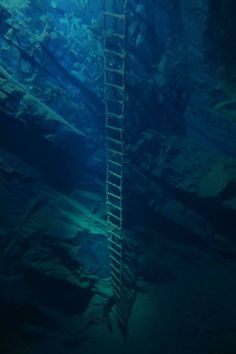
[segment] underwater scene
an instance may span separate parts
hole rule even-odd
[[[236,354],[236,43],[236,0],[0,0],[0,354]]]

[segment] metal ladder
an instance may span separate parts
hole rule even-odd
[[[133,290],[125,283],[124,274],[124,266],[123,261],[124,257],[123,214],[123,171],[124,145],[123,136],[125,112],[125,72],[126,50],[125,51],[126,14],[127,0],[104,0],[103,4],[104,32],[103,30],[104,48],[104,77],[105,99],[106,133],[107,163],[106,188],[107,220],[107,237],[110,259],[113,294],[116,306],[116,312],[118,320],[121,326],[126,327],[131,309],[133,297]]]

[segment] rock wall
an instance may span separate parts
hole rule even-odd
[[[103,90],[102,2],[93,0],[47,1],[34,1],[0,0],[0,192],[1,196],[0,209],[0,281],[1,293],[0,350],[14,354],[16,349],[7,342],[16,337],[20,352],[37,354],[52,345],[56,353],[73,353],[82,346],[87,354],[89,346],[86,336],[106,338],[109,328],[115,330],[114,312],[109,281],[109,263],[106,246],[104,111]],[[236,252],[235,233],[236,184],[235,49],[233,38],[235,4],[230,0],[148,0],[144,2],[132,0],[128,4],[127,57],[127,97],[125,129],[126,150],[125,157],[125,213],[126,257],[127,269],[137,273],[137,301],[131,321],[131,333],[135,333],[146,288],[155,299],[157,288],[165,292],[165,284],[177,284],[172,293],[177,294],[184,267],[199,267],[196,271],[201,281],[202,268],[219,267],[218,261],[222,263],[222,277],[233,273]],[[193,353],[197,347],[176,351],[171,346],[168,353]],[[152,342],[156,317],[147,336]],[[218,350],[211,333],[214,349],[201,349],[201,353]],[[206,309],[211,295],[207,296],[202,308]],[[27,347],[32,338],[37,339],[37,344]],[[191,334],[187,334],[185,343],[191,343]],[[207,330],[200,337],[207,342]],[[222,335],[222,327],[212,327]],[[224,302],[223,295],[219,290],[219,301]],[[205,291],[211,293],[204,278]],[[195,326],[187,316],[183,320]],[[117,350],[131,351],[118,345]],[[144,335],[143,345],[149,340]],[[193,283],[192,294],[196,289]]]

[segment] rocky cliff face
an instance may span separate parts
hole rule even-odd
[[[0,267],[1,271],[0,280],[1,293],[0,349],[7,353],[33,353],[46,352],[53,347],[50,353],[73,353],[80,348],[87,353],[125,351],[137,351],[145,345],[151,354],[158,350],[163,353],[234,353],[236,327],[234,309],[235,290],[232,285],[236,264],[235,223],[236,193],[235,46],[233,41],[235,4],[230,0],[164,0],[128,1],[127,55],[127,105],[125,135],[126,142],[125,231],[127,242],[127,267],[137,272],[137,297],[128,328],[129,338],[124,345],[115,329],[109,277],[109,264],[106,246],[104,108],[103,88],[102,3],[91,0],[49,1],[32,1],[0,0],[0,181],[0,242],[1,248]],[[10,343],[13,336],[17,343],[17,348]]]

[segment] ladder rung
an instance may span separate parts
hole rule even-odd
[[[115,174],[116,172],[122,174],[123,169],[123,165],[122,156],[119,155],[123,155],[122,154],[118,152],[118,153],[120,160],[117,161],[118,156],[113,155],[109,155],[108,158],[107,163],[108,161],[107,165],[110,171],[112,168]],[[111,153],[115,155],[117,150],[111,149],[108,147],[107,146],[107,150],[112,150]],[[112,163],[114,166],[111,165]],[[110,167],[109,165],[110,164]]]
[[[110,255],[109,256],[112,260],[114,262],[117,264],[121,267],[121,259],[119,260],[117,260],[114,256]]]
[[[124,104],[121,104],[121,103],[117,101],[118,102],[113,103],[115,104],[117,103],[121,105],[120,110],[122,112],[118,113],[118,109],[117,111],[114,107],[114,110],[113,107],[108,107],[106,104],[105,109],[105,116],[110,115],[117,115],[123,117],[124,117],[123,108],[124,108]],[[121,118],[119,119],[123,119],[125,118]]]
[[[115,226],[116,227],[115,229],[111,228],[114,226],[110,221],[107,220],[107,230],[109,234],[108,235],[112,234],[112,236],[116,237],[119,241],[123,240],[122,233],[122,229],[118,227]]]
[[[113,200],[118,202],[118,200],[117,199],[119,198],[114,198],[115,199]],[[107,197],[107,201],[109,201],[109,197]],[[106,193],[111,193],[109,191]],[[120,197],[119,200],[120,202]],[[120,205],[122,204],[121,202]],[[112,198],[114,197],[110,197]],[[110,201],[111,201],[111,200],[110,199]]]
[[[135,291],[131,288],[129,287],[128,287],[124,284],[123,285],[123,289],[124,291],[130,293]]]
[[[121,175],[118,174],[114,172],[113,173],[109,167],[108,166],[107,174],[107,178],[106,182],[112,185],[113,183],[115,188],[116,187],[120,189],[121,189],[122,185],[122,179]],[[113,179],[115,180],[112,180]]]
[[[109,209],[107,210],[108,216],[109,216],[114,218],[120,221],[122,221],[122,217],[121,213],[120,216],[118,216]]]
[[[120,163],[109,159],[107,161],[112,164],[117,165],[115,166],[121,167],[124,165]]]
[[[120,296],[121,291],[119,287],[118,286],[114,286],[113,289],[113,296],[119,298]]]
[[[110,239],[108,239],[108,243],[110,243],[114,245],[120,249],[121,250],[122,248],[121,244]]]
[[[116,297],[117,301],[117,302],[115,301],[117,303],[118,303],[118,299],[119,299],[121,292],[120,287],[119,286],[115,286],[113,289],[113,294],[114,300]]]
[[[117,218],[117,221],[118,219],[121,223],[122,221],[122,219],[121,218]],[[116,216],[112,215],[110,215],[114,218]],[[119,248],[121,248],[120,246]],[[108,212],[109,214],[109,211]]]
[[[122,227],[122,221],[119,220],[119,221],[115,219],[115,220],[111,218],[109,214],[108,216],[108,218],[107,222],[110,222],[116,226],[120,228]]]
[[[118,140],[114,138],[109,138],[111,137],[107,136],[107,140],[113,141],[112,142],[120,145],[124,143],[123,142],[122,140]]]
[[[121,178],[123,171],[123,169],[118,170],[119,167],[113,167],[113,165],[108,165],[107,168],[107,181],[110,177],[111,182],[116,184],[117,186],[118,184],[117,182],[119,181],[119,185],[121,185]],[[116,181],[112,181],[112,178],[117,178],[117,180]]]
[[[116,164],[112,164],[112,162],[109,158],[109,163],[107,159],[107,172],[109,168],[109,171],[114,171],[114,173],[118,173],[120,176],[123,172],[123,166],[121,165]]]
[[[121,230],[121,226],[119,226],[115,224],[110,220],[106,221],[109,222],[107,223],[113,226],[111,227],[117,228],[115,229]]]
[[[107,180],[107,182],[106,180],[107,184],[111,185],[112,187],[117,188],[120,190],[121,190],[121,187]]]
[[[118,236],[116,232],[115,234],[113,234],[107,235],[108,242],[109,242],[115,245],[120,248],[122,248],[122,241],[124,241],[120,238],[118,238],[119,234]],[[113,237],[114,235],[115,239]]]
[[[115,166],[111,164],[107,160],[107,175],[110,174],[119,179],[121,179],[123,175],[123,170],[122,166]]]
[[[106,52],[108,52],[114,55],[118,56],[122,58],[125,58],[125,52],[119,52],[106,48],[103,50]]]
[[[129,303],[125,303],[121,301],[121,297],[120,295],[117,299],[117,304],[116,302],[117,308],[123,309],[121,310],[125,310],[125,312],[130,312],[130,309],[131,307]],[[122,283],[121,285],[121,294],[122,292]]]
[[[113,217],[115,216],[111,215],[109,211],[108,212],[107,216],[112,217]],[[121,221],[123,219],[121,218],[115,217],[117,220]],[[112,220],[111,221],[112,223]]]
[[[125,35],[123,33],[123,35],[116,32],[104,31],[104,35],[107,36],[112,36],[117,37],[121,39],[125,39]]]
[[[110,213],[110,211],[107,212]],[[114,217],[113,214],[112,216]],[[121,219],[122,221],[122,218]]]
[[[116,280],[113,278],[112,277],[112,281],[113,293],[115,299],[115,296],[118,300],[120,298],[121,292],[121,285],[120,281]]]
[[[112,228],[118,232],[121,232],[122,230],[122,228],[113,223],[109,220],[107,220],[108,228],[108,229],[110,230],[108,230],[111,234],[111,229],[109,229],[110,228]],[[120,238],[122,237],[116,234],[115,236],[113,232],[113,236],[114,236],[120,240],[124,239],[122,238]]]
[[[114,130],[119,132],[123,132],[123,129],[121,128],[115,127],[108,124],[107,123],[106,128],[109,129]]]
[[[109,202],[111,201],[107,201],[107,203],[105,204],[109,205],[114,208],[120,210],[118,211],[122,211],[122,208],[120,206],[114,205],[116,204]]]
[[[108,249],[112,249],[116,251],[117,252],[119,252],[119,256],[120,254],[122,258],[122,247],[120,246],[116,246],[118,245],[114,242],[112,243],[108,243]]]
[[[109,233],[109,234],[113,234],[111,235],[115,237],[120,241],[123,240],[123,237],[121,237],[122,234],[121,233],[122,229],[117,227],[116,229],[112,229],[113,223],[111,226],[111,222],[107,220],[107,229]]]
[[[131,309],[130,303],[129,302],[125,302],[121,300],[123,299],[119,298],[119,307],[120,305],[123,309],[124,308],[129,312]],[[122,291],[122,286],[121,288],[121,293]]]
[[[116,17],[117,18],[126,20],[125,19],[125,15],[115,13],[111,12],[104,11],[103,14],[106,16]]]
[[[123,316],[116,311],[117,321],[118,319],[118,321],[121,325],[122,327],[125,323],[126,325],[127,319],[127,318]]]
[[[114,255],[120,257],[120,259],[122,259],[121,254],[112,248],[109,248],[110,253],[111,252],[113,252]],[[118,261],[120,265],[122,263]],[[109,256],[112,257],[112,255]],[[115,257],[114,259],[116,259]]]
[[[118,298],[117,296],[117,304],[120,303],[118,304],[124,303],[124,300],[123,302],[121,297],[122,291],[122,283],[121,285],[121,290],[119,296]],[[130,306],[128,304],[131,302],[125,302],[126,306]]]
[[[123,169],[121,167],[120,169],[118,174],[118,172],[114,172],[114,167],[108,165],[110,164],[108,162],[107,169],[107,173],[108,173],[119,179],[123,178],[122,177],[122,173]]]
[[[121,257],[123,256],[118,252],[118,251],[111,247],[109,247],[109,251],[113,252],[117,255]]]
[[[124,115],[123,113],[121,114],[114,113],[109,111],[109,110],[108,108],[105,112],[105,117],[108,119],[114,119],[119,121],[123,121],[124,119]]]
[[[110,199],[108,198],[110,197],[107,197],[106,202],[109,203],[110,202],[114,204],[114,202]],[[121,204],[120,202],[118,206],[122,207],[122,201],[123,200],[118,200],[121,202]],[[118,201],[117,199],[113,199],[117,201]],[[110,193],[110,192],[109,191],[109,193]]]
[[[107,193],[107,194],[117,199],[122,200],[122,197],[120,196],[118,196],[110,192]]]
[[[126,322],[128,318],[130,313],[130,309],[120,306],[119,305],[119,301],[117,301],[116,308],[116,315],[120,316],[120,319],[122,319],[122,321]]]
[[[129,299],[133,296],[132,291],[124,286],[124,284],[122,284],[122,296],[127,298],[128,299]]]
[[[109,210],[108,209],[108,214],[112,216],[114,218],[121,221],[122,219],[122,217],[120,217],[114,214]]]
[[[122,75],[123,76],[124,75],[124,71],[123,70],[115,69],[107,67],[104,67],[104,70],[107,71],[114,72]]]
[[[109,103],[113,103],[118,104],[122,106],[124,105],[124,101],[122,98],[121,100],[108,98],[107,101],[109,101]]]
[[[119,146],[116,147],[116,145],[114,148],[112,147],[113,150],[115,147],[115,149],[119,147],[120,149],[123,145],[123,140],[119,140],[114,138],[111,138],[107,136],[106,138],[108,143],[109,142],[119,145]],[[120,153],[120,150],[119,151]]]
[[[111,152],[122,156],[123,154],[119,151],[115,150],[111,148],[107,148],[107,150]]]
[[[119,317],[120,315],[120,319],[123,321],[126,321],[128,317],[127,311],[126,311],[123,309],[117,306],[116,307],[116,312]]]
[[[121,294],[121,280],[117,275],[115,278],[111,272],[111,277],[112,281],[113,291],[115,290],[115,294],[116,292],[115,296],[117,296],[117,299],[120,298]]]
[[[121,280],[121,269],[120,265],[118,268],[115,264],[111,263],[110,264],[111,269],[110,272],[113,277],[114,274],[114,276],[117,280],[118,281],[120,282]]]
[[[122,179],[123,173],[123,165],[119,165],[119,166],[114,164],[113,166],[111,162],[110,163],[110,159],[108,160],[107,161],[107,174],[109,173],[116,177],[120,179],[121,177]]]
[[[116,177],[120,179],[122,178],[122,175],[120,175],[114,172],[109,170],[109,167],[108,169],[108,173],[109,173]]]
[[[106,119],[106,128],[108,129],[107,133],[108,135],[109,129],[112,130],[113,128],[114,132],[116,129],[118,133],[118,129],[120,132],[120,134],[122,134],[124,130],[123,125],[123,120],[119,118],[119,119],[109,116],[107,116]],[[121,135],[122,140],[123,140],[123,136]]]
[[[116,290],[120,293],[119,296],[121,293],[121,283],[120,279],[112,274],[112,286],[116,288]]]
[[[117,307],[121,309],[125,310],[129,312],[130,311],[130,307],[131,307],[129,302],[126,302],[122,301],[121,296],[120,297],[118,300],[119,300],[117,304]],[[121,294],[122,292],[122,283],[121,285]]]
[[[122,305],[128,308],[132,307],[130,305],[131,301],[130,300],[132,299],[127,299],[122,297],[122,286],[121,289],[121,295],[119,301]]]
[[[120,241],[124,240],[123,239],[122,233],[121,235],[119,235],[115,232],[111,230],[109,230],[108,233],[112,235],[114,237]]]
[[[117,216],[117,215],[114,214],[110,211],[108,211],[108,215],[120,221],[122,221],[122,218]]]
[[[123,175],[116,172],[113,172],[110,168],[109,164],[107,167],[107,182],[109,177],[110,176],[108,176],[109,174],[113,176],[111,176],[110,177],[111,178],[113,177],[114,179],[116,178],[118,179],[120,184],[121,184],[122,176]],[[122,169],[121,171],[118,172],[122,173]],[[118,185],[117,186],[118,188]]]
[[[126,302],[130,303],[129,302],[133,299],[133,293],[132,295],[130,294],[124,293],[123,289],[123,285],[122,283],[122,288],[121,301]]]
[[[113,285],[114,285],[119,292],[119,299],[121,295],[121,281],[120,277],[113,272],[111,272],[112,284]]]
[[[132,311],[131,310],[132,305],[131,301],[129,301],[125,302],[121,300],[122,288],[122,284],[121,282],[120,293],[118,297],[117,296],[117,301],[116,305],[120,308],[122,308],[126,310],[128,312]]]
[[[110,265],[112,269],[111,273],[113,271],[117,273],[119,276],[120,274],[120,266],[118,270],[117,268],[112,262]]]
[[[119,292],[119,294],[112,294],[114,295],[114,299],[116,304],[116,311],[120,311],[121,317],[125,318],[129,317],[129,316],[131,309],[129,305],[124,306],[124,305],[121,304],[120,299],[120,293],[122,292]],[[116,312],[117,314],[119,313],[117,312]]]
[[[124,119],[124,115],[122,114],[117,114],[112,112],[106,111],[106,115],[112,116],[116,118],[121,120]]]
[[[119,266],[119,269],[115,268],[114,264],[112,263],[109,265],[111,266],[111,270],[110,272],[112,277],[116,278],[117,282],[121,283],[121,271],[120,273],[121,268]]]
[[[125,91],[125,89],[124,85],[118,85],[106,82],[105,81],[105,86],[109,86],[114,88],[121,89],[123,91]]]
[[[120,220],[122,220],[122,217],[120,217]],[[110,213],[109,209],[107,212]],[[114,217],[115,217],[115,215],[111,215]]]
[[[119,227],[121,227],[122,221],[122,219],[121,218],[117,218],[112,215],[108,213],[108,219],[109,219],[108,221],[113,223]]]
[[[122,173],[122,170],[120,171],[117,171],[113,173],[111,172],[115,170],[113,169],[112,171],[112,166],[109,166],[107,169],[107,177],[106,181],[108,182],[109,181],[114,184],[116,185],[115,186],[121,188],[122,186],[122,178],[120,177]],[[120,173],[118,174],[117,173],[117,172]],[[116,174],[117,174],[117,176],[115,175]]]

